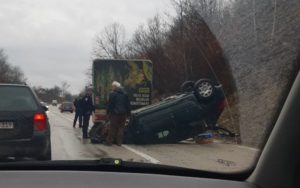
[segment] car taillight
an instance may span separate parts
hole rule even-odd
[[[43,131],[48,129],[47,124],[47,119],[45,114],[35,114],[33,119],[34,125],[34,130],[37,131]]]
[[[225,100],[222,100],[218,102],[217,108],[220,112],[223,111],[226,105],[226,104]]]

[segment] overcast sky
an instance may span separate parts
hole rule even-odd
[[[66,81],[71,84],[70,90],[73,94],[77,94],[84,85],[86,81],[85,72],[91,64],[91,59],[93,40],[95,34],[100,32],[105,26],[113,22],[119,22],[125,26],[127,36],[130,36],[139,24],[146,23],[147,19],[151,18],[157,13],[162,13],[172,11],[170,0],[68,0],[6,0],[8,1],[0,0],[0,48],[4,49],[9,58],[10,63],[21,67],[31,85],[40,85],[46,87],[51,87],[55,85],[61,85],[61,81]]]

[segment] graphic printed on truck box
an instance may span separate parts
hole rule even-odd
[[[111,84],[113,81],[117,81],[121,83],[130,100],[131,105],[132,109],[136,109],[151,104],[152,82],[152,74],[153,70],[151,61],[145,60],[95,60],[93,64],[93,70],[94,94],[94,102],[97,109],[103,111],[106,107],[109,98],[109,94],[111,91]]]

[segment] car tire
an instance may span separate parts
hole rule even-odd
[[[183,92],[190,92],[194,90],[194,88],[195,82],[193,81],[186,81],[182,83],[180,87],[180,90]]]
[[[194,86],[194,91],[197,98],[201,101],[205,101],[209,100],[214,96],[215,92],[215,88],[213,83],[208,79],[201,79],[197,81]]]

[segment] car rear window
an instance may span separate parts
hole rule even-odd
[[[72,105],[72,103],[64,103],[63,105],[66,107],[71,107]]]
[[[34,111],[38,109],[38,105],[35,99],[33,94],[29,88],[25,87],[5,86],[0,86],[0,111]]]

